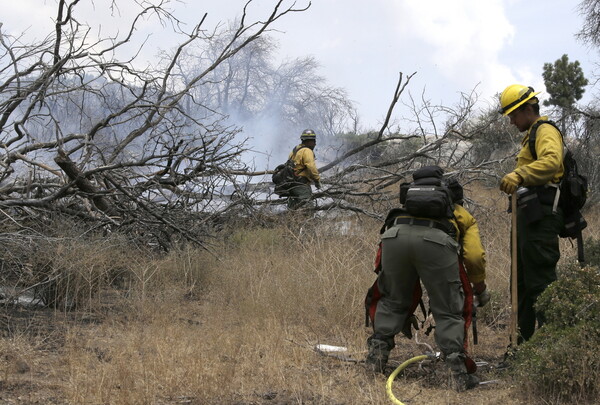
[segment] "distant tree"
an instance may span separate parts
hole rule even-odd
[[[502,118],[498,113],[498,109],[494,107],[480,113],[480,115],[466,123],[462,129],[463,132],[477,134],[472,140],[473,147],[469,156],[475,164],[493,159],[499,159],[505,156],[508,156],[516,150],[521,138],[520,134],[516,128],[510,124],[508,120]]]
[[[321,154],[323,145],[334,141],[333,137],[346,129],[355,112],[352,103],[343,89],[329,85],[325,77],[319,74],[319,63],[312,57],[302,57],[275,63],[278,44],[273,37],[263,36],[246,45],[236,54],[219,65],[205,78],[206,85],[191,87],[189,94],[197,102],[210,109],[227,115],[231,124],[244,128],[244,135],[251,136],[259,131],[261,139],[270,139],[274,142],[270,145],[274,153],[284,150],[286,155],[297,140],[301,131],[309,127],[319,134]],[[198,43],[183,51],[173,74],[181,79],[177,85],[187,86],[189,81],[212,64],[224,45],[234,40],[237,24],[232,22],[228,28],[214,35],[209,43]],[[243,43],[247,37],[236,38],[234,43]]]
[[[577,38],[583,42],[600,48],[600,0],[582,0],[578,7],[580,15],[584,17],[584,22],[581,29],[577,35]]]
[[[543,103],[547,106],[556,106],[561,112],[562,125],[564,130],[566,125],[566,121],[574,117],[574,111],[575,103],[582,98],[585,91],[584,87],[589,83],[585,77],[578,61],[570,62],[567,54],[564,55],[553,63],[545,63],[543,67],[543,76],[547,92],[550,94],[550,98]]]

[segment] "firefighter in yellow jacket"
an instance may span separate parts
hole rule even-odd
[[[536,124],[540,121],[548,121],[548,117],[540,115],[537,94],[532,87],[515,84],[507,87],[500,96],[501,114],[510,118],[510,123],[525,134],[521,142],[521,149],[517,156],[516,168],[501,179],[500,189],[511,196],[516,190],[518,196],[517,223],[517,271],[519,343],[527,340],[533,335],[536,325],[541,326],[545,320],[543,314],[535,311],[534,306],[537,299],[550,283],[556,280],[556,265],[560,257],[559,242],[559,234],[564,222],[562,209],[558,205],[558,186],[564,172],[563,161],[563,144],[562,135],[556,127],[548,123]],[[530,134],[535,126],[534,151],[530,147]]]
[[[304,205],[310,200],[312,195],[311,184],[314,183],[319,190],[321,188],[320,177],[315,161],[315,156],[313,151],[316,145],[316,135],[314,131],[310,129],[305,129],[300,138],[302,143],[294,148],[290,154],[288,159],[293,159],[295,166],[296,181],[294,185],[290,190],[290,196],[288,200],[288,208],[293,209],[298,208]]]

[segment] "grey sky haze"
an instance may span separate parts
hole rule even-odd
[[[460,92],[469,92],[476,87],[482,100],[492,102],[494,94],[513,82],[527,84],[543,91],[542,68],[544,62],[553,62],[566,52],[571,60],[579,60],[587,77],[591,79],[593,66],[598,57],[595,51],[590,51],[573,37],[583,22],[576,9],[578,2],[570,0],[450,0],[314,0],[307,11],[286,16],[275,25],[277,32],[271,33],[280,43],[279,55],[282,59],[312,55],[320,62],[322,74],[335,86],[344,88],[356,103],[366,126],[377,126],[383,119],[399,74],[417,72],[408,90],[420,97],[422,91],[434,103],[452,104],[458,100]],[[0,19],[4,24],[4,29],[16,33],[28,29],[28,35],[41,35],[51,31],[57,0],[20,0],[16,2],[3,0],[4,5]],[[207,12],[206,28],[239,16],[246,0],[191,1],[173,2],[169,6],[179,18],[191,26]],[[149,57],[159,47],[173,47],[179,39],[161,35],[161,27],[149,22],[143,28],[146,34],[154,33],[147,49]],[[95,9],[89,8],[81,18],[104,23],[105,30],[116,23],[108,18],[107,0],[95,0]],[[251,18],[265,17],[271,10],[276,0],[253,0],[248,9]],[[127,1],[119,0],[120,14],[127,16]],[[296,6],[303,7],[308,1],[296,0]]]
[[[417,72],[408,89],[418,99],[422,93],[434,104],[454,105],[462,93],[469,93],[475,88],[483,105],[496,103],[495,95],[511,83],[523,83],[543,92],[542,65],[568,54],[571,61],[579,60],[591,84],[593,68],[599,58],[596,50],[589,50],[574,38],[584,20],[576,13],[578,1],[564,0],[314,0],[307,11],[288,15],[277,22],[271,34],[280,44],[279,53],[281,60],[312,55],[320,63],[322,75],[334,86],[344,88],[357,107],[364,129],[378,129],[386,113],[400,72],[407,74]],[[4,31],[14,34],[27,30],[25,40],[30,36],[42,37],[52,32],[57,0],[1,0],[3,5],[0,17]],[[239,16],[247,0],[173,1],[168,5],[176,16],[191,27],[208,12],[204,27],[209,29]],[[109,13],[110,0],[94,0],[94,7],[80,3],[78,10],[81,20],[100,25],[107,32],[125,29]],[[159,48],[175,47],[183,39],[164,34],[167,30],[152,20],[144,23],[137,34],[141,36],[151,35],[145,50],[148,59],[156,54]],[[255,0],[248,6],[249,20],[265,18],[272,10],[276,0]],[[120,15],[127,18],[132,0],[117,0]],[[296,7],[304,7],[309,1],[296,0]],[[584,100],[594,92],[589,86]],[[284,7],[294,3],[290,0],[284,0]]]

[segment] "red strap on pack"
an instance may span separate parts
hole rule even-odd
[[[374,266],[374,272],[378,275],[382,268],[381,259],[382,261],[382,242],[379,242],[378,247],[376,254]]]
[[[476,363],[468,356],[468,330],[472,323],[473,307],[473,290],[471,284],[468,279],[467,273],[466,273],[462,259],[459,259],[459,270],[460,278],[465,296],[463,308],[464,330],[464,340],[463,345],[465,356],[465,364],[467,368],[467,372],[471,374],[475,372],[477,368]]]

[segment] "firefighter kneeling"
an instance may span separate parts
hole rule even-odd
[[[471,322],[473,294],[477,297],[480,306],[484,306],[490,299],[485,282],[485,253],[481,243],[477,223],[473,217],[462,205],[462,189],[458,183],[446,184],[443,178],[443,170],[437,166],[429,166],[417,170],[413,175],[413,183],[401,185],[401,207],[390,211],[382,228],[377,281],[370,291],[372,297],[366,303],[369,316],[373,322],[374,333],[368,339],[369,352],[366,359],[367,367],[376,372],[383,372],[394,344],[394,336],[405,329],[420,299],[421,280],[428,294],[430,307],[436,324],[435,340],[452,375],[452,384],[459,391],[475,387],[479,381],[473,374],[476,369],[475,362],[466,354],[467,336],[466,332]]]

